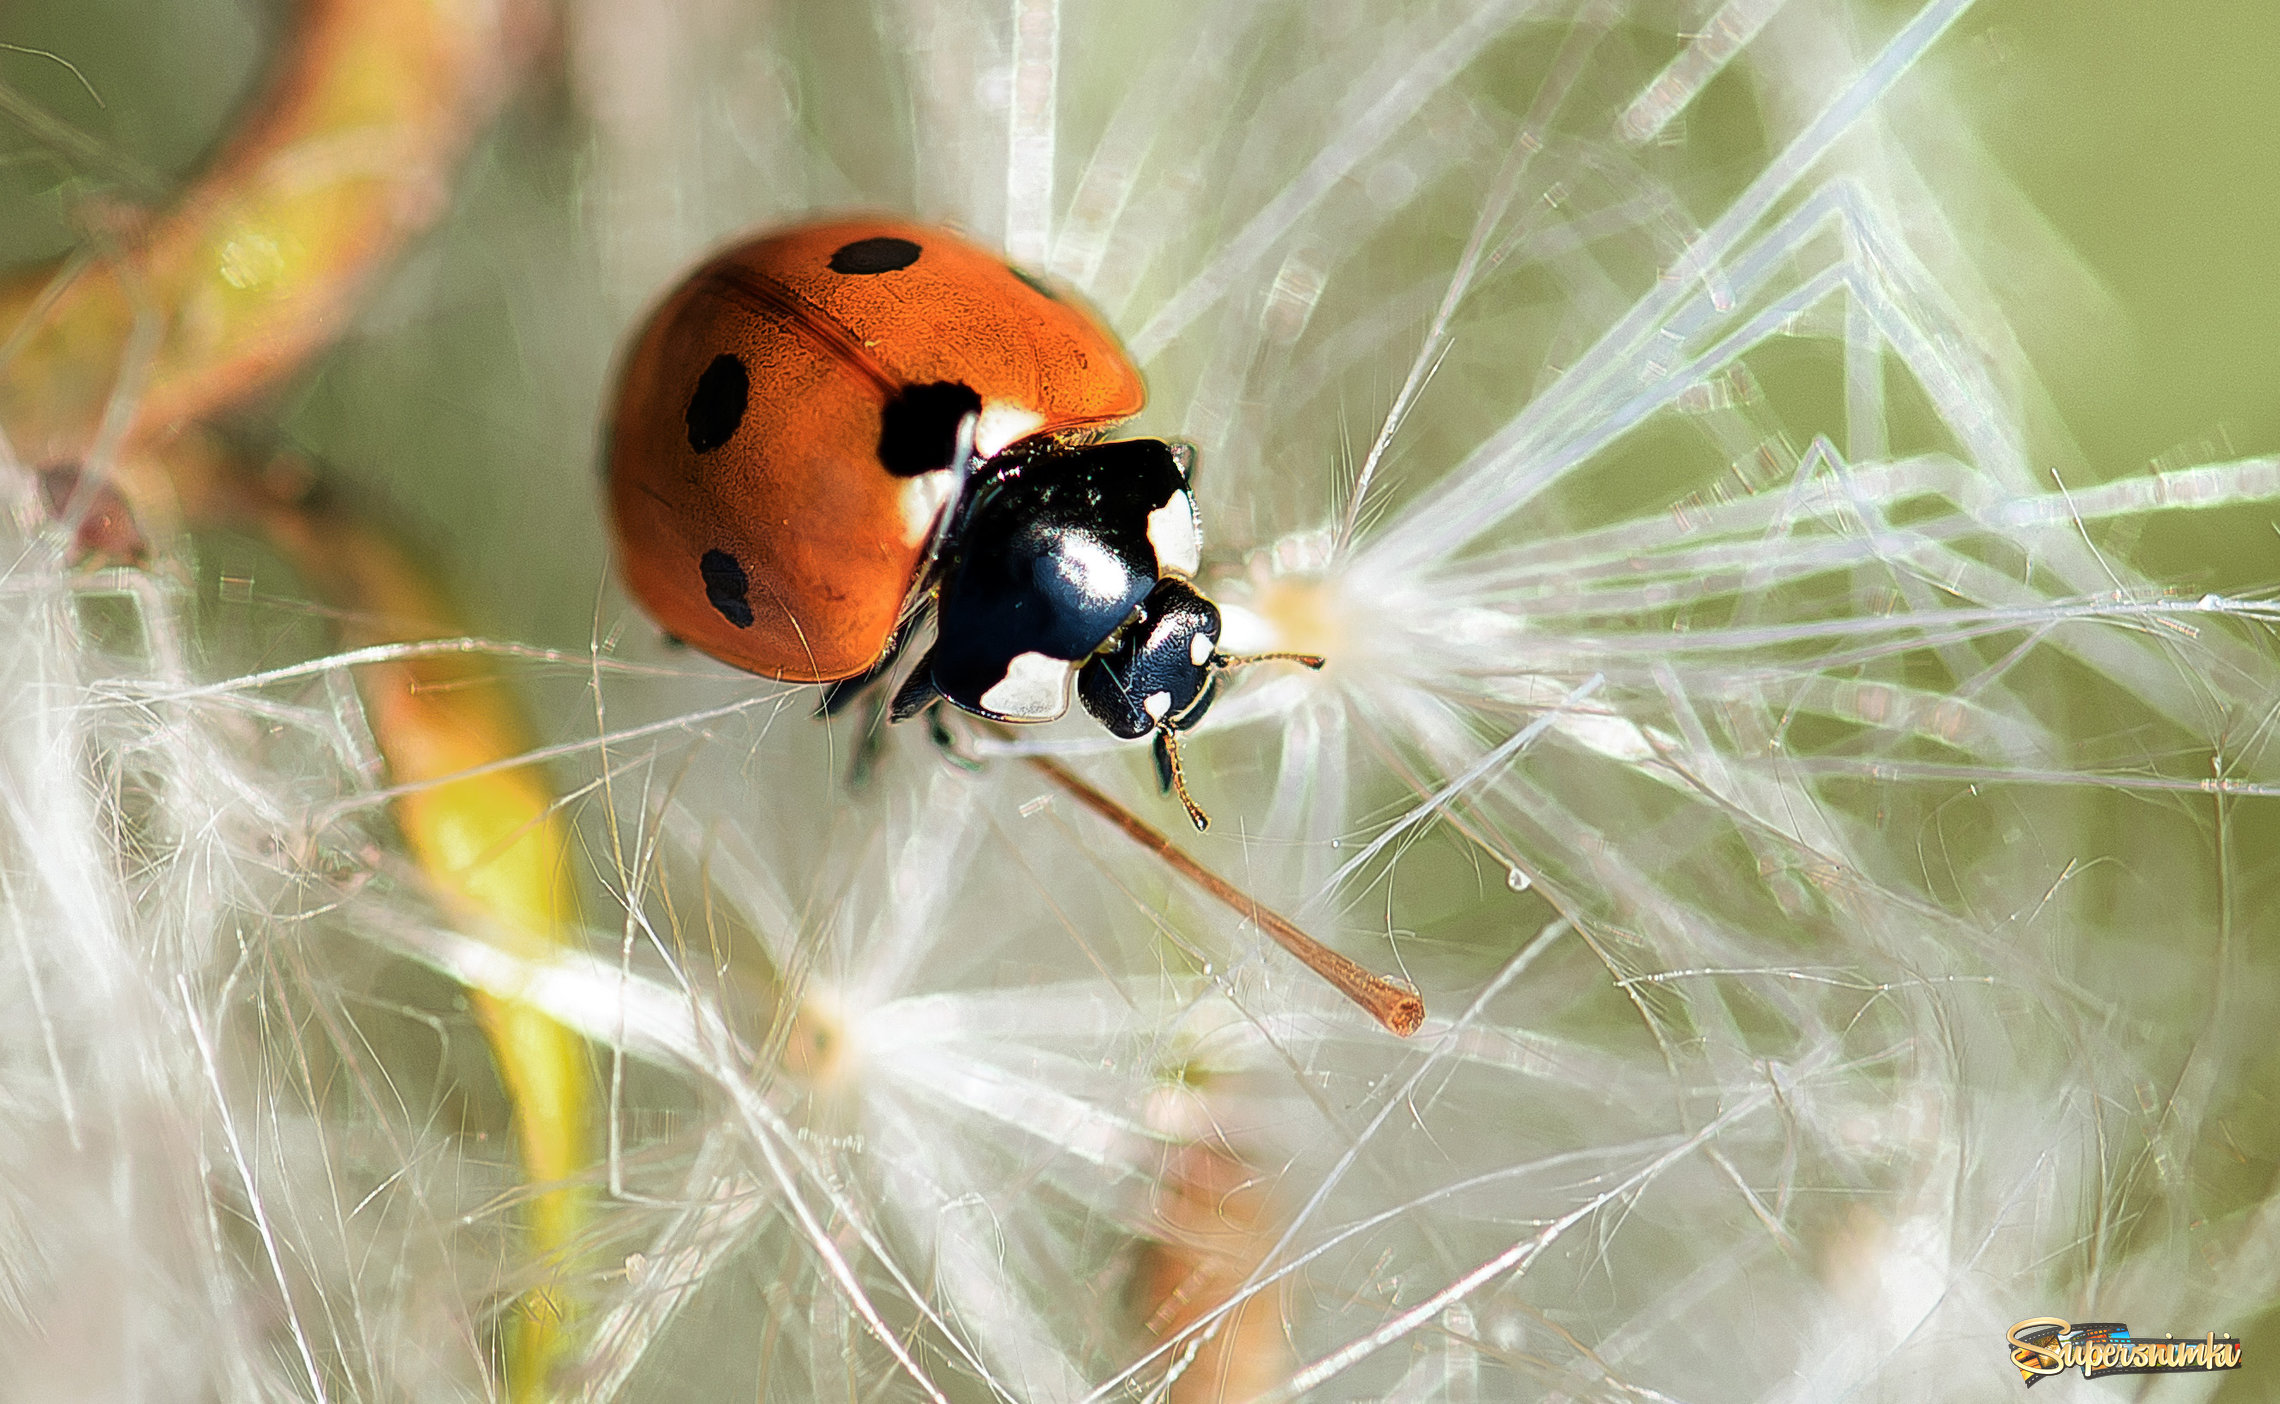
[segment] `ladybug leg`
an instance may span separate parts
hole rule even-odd
[[[886,676],[898,662],[915,622],[913,617],[900,625],[890,639],[880,659],[864,672],[826,685],[815,714],[818,718],[829,718],[837,715],[856,699],[870,690]]]
[[[898,694],[890,714],[890,721],[902,721],[923,712],[926,716],[929,738],[947,760],[960,769],[972,772],[983,769],[983,761],[962,749],[947,720],[948,708],[938,705],[943,699],[932,685],[929,671],[923,663]]]
[[[933,676],[934,650],[930,649],[894,696],[887,715],[890,722],[901,722],[935,706],[941,696]]]
[[[946,759],[957,768],[970,772],[977,772],[983,769],[983,762],[960,748],[957,738],[948,725],[945,708],[935,706],[927,712],[930,738]]]
[[[1155,736],[1152,748],[1155,761],[1160,794],[1168,796],[1172,793],[1174,780],[1173,762],[1167,739],[1167,733],[1159,730]]]
[[[847,781],[851,789],[860,789],[868,784],[877,767],[877,763],[884,749],[885,735],[884,721],[885,701],[883,694],[876,688],[862,692],[861,718],[847,772]]]
[[[815,717],[827,719],[839,715],[848,705],[867,692],[892,661],[891,657],[861,674],[834,682],[826,685],[814,713]]]
[[[913,613],[897,629],[879,661],[859,675],[827,685],[815,713],[820,719],[837,716],[852,704],[861,703],[862,718],[855,752],[850,761],[848,776],[850,786],[859,788],[869,780],[884,746],[886,722],[905,720],[905,697],[914,691],[913,683],[930,679],[931,651],[902,689],[895,692],[891,706],[884,682],[899,660],[921,616]]]

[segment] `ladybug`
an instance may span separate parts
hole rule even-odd
[[[1085,308],[987,250],[940,229],[874,218],[809,223],[735,244],[695,270],[650,317],[624,365],[605,467],[617,555],[630,592],[670,635],[727,663],[778,680],[832,684],[824,710],[883,688],[907,637],[931,613],[935,638],[887,706],[896,722],[945,703],[996,722],[1041,723],[1065,715],[1072,695],[1115,736],[1154,739],[1160,782],[1206,827],[1180,773],[1177,736],[1205,715],[1220,671],[1273,657],[1321,667],[1311,655],[1221,653],[1221,613],[1195,586],[1202,538],[1190,488],[1191,448],[1157,439],[1108,440],[1108,429],[1141,410],[1145,386],[1120,345]]]

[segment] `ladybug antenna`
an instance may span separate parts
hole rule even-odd
[[[1211,666],[1225,671],[1271,661],[1288,661],[1317,671],[1325,666],[1326,660],[1323,656],[1294,652],[1265,652],[1252,654],[1236,654],[1214,653],[1209,661]]]
[[[1173,727],[1167,725],[1159,728],[1157,734],[1157,748],[1172,789],[1198,831],[1206,831],[1209,827],[1209,819],[1206,813],[1193,799],[1186,784],[1179,754],[1177,732]]]

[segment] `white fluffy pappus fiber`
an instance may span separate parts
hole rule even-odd
[[[150,572],[73,572],[23,473],[9,475],[0,726],[0,1398],[494,1398],[498,1320],[540,1288],[576,1325],[559,1393],[573,1399],[1793,1400],[2009,1397],[2003,1333],[2029,1315],[2250,1335],[2279,1285],[2270,1108],[2273,605],[2139,564],[2143,533],[2280,494],[2280,461],[2215,455],[2091,479],[2010,322],[2021,268],[2061,284],[2072,257],[1975,156],[1951,108],[1963,4],[1362,3],[637,5],[579,0],[561,14],[564,81],[518,108],[471,169],[461,211],[279,413],[288,434],[395,500],[438,550],[533,710],[582,847],[586,946],[533,964],[440,914],[395,849],[352,665],[257,547],[217,538],[174,547]],[[1215,827],[1188,851],[1356,958],[1414,981],[1432,1017],[1395,1040],[1021,763],[1051,753],[1167,828],[1145,756],[1084,723],[962,737],[982,765],[958,769],[907,726],[853,786],[854,725],[811,720],[813,696],[669,649],[609,583],[590,474],[611,349],[681,267],[742,229],[864,207],[956,224],[1091,297],[1150,377],[1140,429],[1196,445],[1209,586],[1230,612],[1230,647],[1317,650],[1327,668],[1242,674],[1185,752]],[[531,1001],[590,1040],[601,1118],[583,1254],[546,1265],[517,1256],[510,1114],[455,982]],[[1182,1201],[1204,1184],[1229,1227],[1209,1296],[1168,1314],[1148,1284],[1206,1257]],[[2205,1397],[2222,1377],[2170,1376],[2156,1395]],[[1277,1328],[1239,1330],[1227,1289]]]

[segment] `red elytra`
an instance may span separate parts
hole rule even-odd
[[[774,232],[731,247],[697,268],[649,319],[625,366],[609,448],[609,495],[621,570],[631,593],[670,635],[738,667],[783,681],[826,682],[857,676],[879,662],[892,639],[953,486],[951,439],[970,412],[981,457],[1026,438],[1086,439],[1142,408],[1144,384],[1120,346],[1088,311],[1019,274],[995,254],[942,229],[884,219],[838,219]]]

